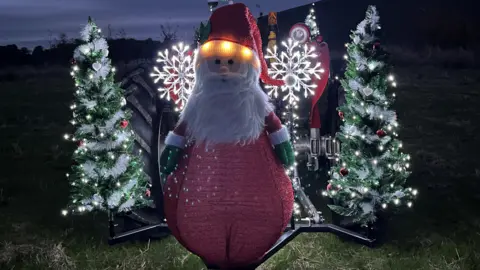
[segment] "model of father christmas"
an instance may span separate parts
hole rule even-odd
[[[214,11],[207,26],[209,32],[201,43],[195,61],[196,82],[191,95],[181,114],[177,127],[166,137],[166,147],[160,157],[161,173],[168,175],[164,188],[166,220],[172,233],[183,246],[203,259],[207,266],[223,269],[244,269],[260,260],[281,236],[292,215],[294,196],[291,182],[284,168],[294,163],[294,154],[288,132],[274,112],[274,108],[259,84],[259,78],[266,84],[279,85],[284,83],[268,76],[267,67],[263,55],[260,33],[254,17],[246,6],[238,3],[225,6]]]

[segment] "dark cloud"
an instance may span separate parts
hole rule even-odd
[[[47,45],[53,34],[65,33],[71,37],[78,36],[78,32],[87,20],[88,16],[92,16],[101,27],[105,29],[110,24],[115,29],[124,29],[128,36],[136,38],[149,38],[158,39],[160,35],[160,25],[167,24],[178,27],[179,38],[191,39],[193,35],[193,29],[199,22],[208,18],[209,14],[206,0],[0,0],[0,45],[15,43],[30,47],[34,44]],[[307,0],[247,0],[243,2],[249,6],[257,16],[260,10],[266,12],[273,10],[279,11],[296,6],[311,3]],[[261,2],[260,9],[256,6]]]

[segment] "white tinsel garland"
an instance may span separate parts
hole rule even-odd
[[[363,83],[359,80],[361,79],[351,79],[348,81],[348,85],[351,90],[355,91],[359,91],[364,88]]]
[[[363,202],[359,204],[363,212],[363,214],[366,214],[373,213],[374,207],[372,203],[370,202]]]
[[[103,38],[99,38],[91,42],[78,46],[74,51],[74,59],[79,62],[83,62],[86,58],[85,56],[92,52],[92,51],[101,52],[103,57],[102,61],[107,58],[104,58],[109,54],[107,41]]]
[[[373,169],[374,177],[378,179],[380,178],[384,175],[384,171],[383,167],[379,166],[373,166]]]
[[[369,176],[370,172],[367,167],[364,167],[358,170],[354,168],[350,169],[352,173],[354,173],[356,174],[358,179],[362,181],[366,179]]]
[[[350,79],[348,82],[348,86],[352,91],[356,91],[362,94],[364,94],[363,90],[366,88],[370,88],[371,89],[368,85],[363,85],[363,83],[358,79]],[[379,91],[377,90],[373,90],[372,88],[373,92],[372,94],[374,98],[376,98],[380,103],[384,103],[387,101],[387,97]]]
[[[124,196],[123,192],[119,191],[115,191],[107,200],[107,203],[109,208],[114,208],[119,205],[120,202],[123,196]]]
[[[356,68],[358,71],[362,71],[366,69],[368,65],[368,59],[361,55],[357,52],[352,52],[350,56],[355,62]]]
[[[93,32],[94,26],[93,24],[89,23],[88,22],[82,30],[81,29],[80,35],[82,40],[86,42],[88,42],[91,34]]]
[[[95,179],[111,177],[115,178],[119,176],[127,170],[129,159],[128,155],[123,154],[118,157],[114,166],[110,168],[99,168],[96,162],[90,161],[92,160],[87,161],[81,165],[86,176],[92,179]]]
[[[379,91],[378,90],[374,90],[373,92],[373,96],[378,102],[383,103],[385,104],[383,105],[388,105],[388,100],[386,96]]]
[[[86,208],[84,209],[90,211],[96,208],[103,210],[105,210],[105,208],[103,206],[104,199],[98,194],[94,194],[91,198],[81,200],[81,204]]]
[[[368,131],[367,129],[367,133],[362,132],[357,126],[349,124],[344,124],[346,125],[341,126],[341,132],[348,136],[362,138],[360,139],[364,140],[366,143],[371,144],[381,139],[377,135],[372,132],[368,132],[369,130]]]
[[[357,44],[362,43],[370,43],[374,41],[374,36],[369,34],[366,30],[368,29],[372,32],[375,31],[380,28],[380,26],[379,22],[380,18],[377,11],[375,7],[372,6],[367,12],[367,15],[365,19],[358,24],[356,29],[354,32],[354,34],[362,36],[357,39],[354,38],[354,42]]]
[[[101,51],[103,56],[108,56],[108,45],[107,41],[103,38],[101,38],[94,40],[91,44],[90,42],[91,49],[97,51]]]
[[[98,151],[109,150],[117,148],[123,143],[127,140],[129,139],[130,135],[125,132],[121,132],[123,133],[118,134],[116,140],[112,141],[93,142],[89,142],[85,143],[84,147],[91,151]]]
[[[375,6],[371,6],[369,11],[367,14],[367,20],[371,29],[374,30],[378,29],[379,27],[380,16],[379,15]]]
[[[74,54],[73,58],[77,61],[79,62],[83,62],[85,59],[85,54],[82,52],[85,51],[85,48],[89,48],[85,45],[81,45],[74,50]]]
[[[98,68],[99,67],[96,71],[95,68],[93,68],[95,71],[92,78],[91,79],[98,82],[99,81],[102,79],[108,78],[107,77],[110,72],[111,68],[111,67],[108,61],[104,61],[102,62],[98,62],[94,64],[98,64]]]
[[[111,194],[107,201],[109,208],[113,208],[117,206],[120,202],[122,198],[134,188],[137,183],[137,179],[131,179],[127,184],[122,187],[122,189],[118,190]],[[124,207],[129,207],[128,204],[125,206],[125,205],[129,200],[128,201],[121,205],[120,207]],[[130,205],[130,208],[132,206],[134,205]],[[121,211],[123,210],[118,209]]]
[[[394,111],[385,109],[381,107],[375,105],[371,105],[363,106],[360,104],[355,104],[357,103],[353,104],[349,104],[348,106],[352,109],[356,111],[358,113],[363,116],[368,115],[370,119],[375,120],[381,119],[387,123],[392,125],[396,125],[396,114]]]
[[[97,105],[97,101],[94,100],[80,99],[80,103],[86,107],[86,108],[90,110],[94,109]]]
[[[131,209],[131,207],[133,207],[136,201],[134,198],[129,198],[126,202],[120,205],[118,211],[123,212],[123,211],[127,211]]]
[[[119,111],[113,115],[113,117],[106,121],[104,126],[102,127],[97,126],[100,132],[107,134],[111,132],[112,132],[115,127],[115,125],[119,120],[124,118],[125,117],[125,113],[121,110]],[[77,129],[78,134],[86,134],[95,132],[95,125],[91,124],[85,124],[81,126]]]

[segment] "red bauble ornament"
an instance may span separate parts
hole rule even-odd
[[[128,125],[129,124],[127,120],[124,120],[120,122],[120,126],[123,128],[126,128]]]
[[[338,114],[341,120],[342,119],[343,121],[344,117],[344,113],[340,111],[339,110]]]
[[[375,42],[373,45],[373,49],[378,49],[376,48],[380,47],[380,42]]]
[[[73,57],[70,62],[71,62],[72,65],[75,65],[76,63],[76,61]]]
[[[327,191],[330,191],[332,188],[332,184],[329,183],[327,186]]]
[[[348,174],[348,170],[345,168],[341,168],[339,172],[340,172],[340,175],[345,176]]]
[[[79,140],[81,141],[78,141],[78,146],[81,147],[84,145],[84,141],[83,140]]]
[[[383,137],[387,134],[386,133],[384,130],[380,129],[381,130],[377,130],[376,133],[381,139]]]
[[[145,194],[146,194],[147,197],[150,197],[151,196],[151,192],[150,189],[147,189]]]

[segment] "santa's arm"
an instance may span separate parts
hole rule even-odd
[[[165,147],[160,156],[160,172],[167,175],[171,173],[176,170],[180,157],[186,144],[185,133],[186,128],[185,124],[181,123],[172,131],[170,131],[165,139]]]
[[[185,148],[186,141],[185,136],[186,130],[186,126],[184,122],[180,122],[174,129],[173,131],[170,131],[166,137],[165,142],[166,145],[174,146],[183,149]]]
[[[267,132],[268,132],[270,140],[272,144],[273,145],[277,145],[286,142],[290,140],[290,138],[288,130],[285,126],[282,125],[281,121],[278,117],[274,112],[270,112],[268,116],[266,117],[265,122],[265,127]]]
[[[271,143],[274,147],[275,154],[283,165],[290,166],[294,164],[294,153],[292,143],[291,145],[288,129],[282,125],[281,121],[273,111],[265,118],[265,127],[269,137]]]

